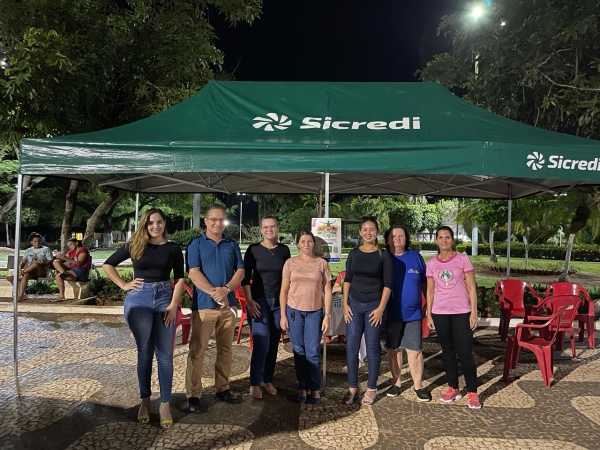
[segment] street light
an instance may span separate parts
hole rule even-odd
[[[480,18],[483,14],[483,9],[481,6],[477,6],[473,8],[472,15],[474,19],[476,19]]]
[[[243,197],[248,194],[238,192],[237,195],[240,196],[240,210],[239,229],[239,242],[241,245],[242,237],[242,229],[243,209]]]

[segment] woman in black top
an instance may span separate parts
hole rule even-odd
[[[361,338],[364,332],[368,361],[368,373],[367,390],[362,400],[362,405],[371,405],[375,400],[377,389],[377,380],[379,376],[380,362],[379,340],[383,317],[393,284],[393,259],[389,252],[380,250],[377,241],[377,236],[379,231],[377,221],[373,218],[364,218],[360,224],[360,235],[363,240],[363,244],[349,253],[346,265],[346,273],[343,288],[344,300],[343,304],[346,327],[346,348],[349,389],[343,400],[344,404],[352,404],[358,397],[358,357]]]
[[[278,243],[278,221],[273,217],[269,216],[261,219],[261,231],[264,239],[260,242],[250,245],[246,251],[244,260],[245,272],[245,277],[242,283],[246,300],[249,322],[253,340],[253,348],[250,365],[250,395],[254,398],[262,398],[261,383],[261,377],[266,392],[271,395],[276,395],[277,390],[272,384],[281,330],[280,325],[280,310],[279,297],[281,288],[282,272],[285,261],[291,257],[289,248],[285,245]]]
[[[177,244],[167,242],[166,216],[160,209],[151,208],[143,213],[138,226],[130,241],[107,259],[103,266],[106,273],[119,287],[127,292],[125,299],[124,310],[125,319],[134,336],[138,351],[137,375],[142,402],[138,412],[138,422],[148,423],[150,415],[151,377],[153,356],[156,351],[160,392],[160,427],[169,429],[173,424],[170,407],[173,373],[173,344],[179,299],[183,290],[184,282],[183,253]],[[134,279],[126,283],[114,267],[129,258],[133,261]],[[171,287],[170,276],[173,271],[175,289]]]

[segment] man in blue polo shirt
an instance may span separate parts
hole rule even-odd
[[[188,410],[192,412],[200,409],[200,398],[202,394],[202,384],[201,380],[204,356],[208,348],[209,339],[214,330],[216,340],[215,385],[217,399],[230,403],[239,403],[238,397],[230,391],[229,379],[232,363],[232,343],[236,320],[236,316],[230,306],[237,306],[234,290],[241,282],[244,277],[244,265],[239,245],[233,240],[222,235],[225,228],[226,212],[221,205],[211,205],[207,210],[205,219],[206,231],[189,243],[186,254],[188,275],[194,286],[192,303],[191,334],[186,376],[186,394],[188,398]]]

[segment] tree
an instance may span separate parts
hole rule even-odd
[[[487,8],[483,21],[476,23],[458,14],[443,17],[437,31],[452,39],[452,48],[449,52],[435,56],[419,74],[422,81],[439,81],[455,92],[466,92],[465,99],[496,113],[532,125],[551,130],[598,139],[600,135],[598,116],[600,112],[600,30],[597,23],[597,12],[600,8],[600,0],[569,2],[561,0],[548,0],[542,3],[513,0],[498,0]],[[590,214],[578,214],[578,225],[570,228],[570,240],[575,238],[571,231],[582,229],[580,219],[588,219]],[[587,194],[594,205],[600,204],[594,201],[600,194],[597,187]],[[566,267],[570,255],[567,251]]]
[[[450,52],[435,56],[420,73],[421,80],[439,81],[452,90],[467,89],[467,100],[501,115],[543,128],[597,139],[600,135],[598,120],[594,120],[600,112],[600,77],[598,71],[600,64],[600,29],[597,25],[597,12],[600,8],[600,0],[566,2],[562,0],[546,0],[542,5],[538,2],[523,2],[519,0],[498,0],[488,7],[483,17],[476,22],[459,14],[443,17],[437,31],[452,39],[452,48]]]
[[[74,217],[77,195],[79,187],[79,182],[76,180],[71,180],[69,190],[66,196],[65,206],[62,225],[61,230],[61,249],[63,252],[66,248],[67,240],[71,237],[72,223]]]
[[[444,221],[444,211],[440,203],[436,203],[434,204],[427,204],[423,205],[422,228],[418,231],[428,230],[429,238],[431,241],[436,229],[443,225]]]
[[[0,172],[11,170],[14,179],[16,172],[13,159],[20,140],[25,137],[45,137],[86,132],[108,128],[138,120],[163,110],[185,99],[196,92],[210,79],[218,76],[224,56],[217,46],[214,30],[209,21],[213,13],[222,14],[232,24],[242,21],[250,23],[261,13],[261,0],[187,0],[156,2],[152,0],[128,0],[122,1],[98,0],[93,2],[40,0],[3,0],[0,4],[0,99],[0,148],[4,153]],[[0,209],[0,216],[13,207],[9,204]]]

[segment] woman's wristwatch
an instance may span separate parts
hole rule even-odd
[[[225,287],[227,290],[229,294],[230,292],[231,294],[232,290],[229,286],[225,285],[222,287]]]
[[[325,313],[325,316],[329,318],[330,320],[332,315],[330,314],[332,313]]]

